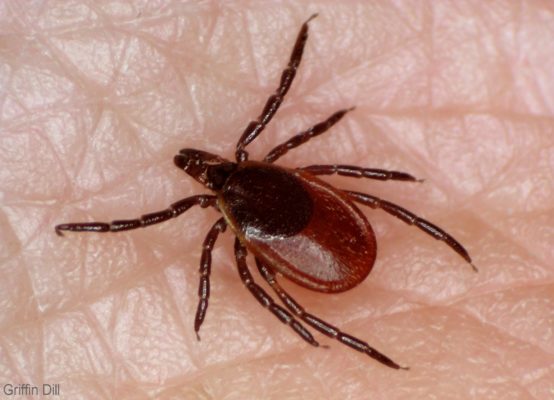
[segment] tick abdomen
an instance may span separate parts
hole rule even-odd
[[[219,206],[232,229],[255,256],[272,265],[278,271],[300,285],[322,292],[338,292],[348,290],[364,280],[369,273],[374,262],[376,253],[376,244],[373,230],[362,213],[344,195],[307,172],[291,170],[260,162],[248,162],[243,164],[227,181],[219,197]]]

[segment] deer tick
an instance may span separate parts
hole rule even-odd
[[[376,255],[376,239],[371,226],[355,203],[382,210],[444,242],[468,262],[476,270],[468,253],[461,244],[445,231],[399,206],[368,194],[338,189],[321,180],[316,176],[336,174],[351,177],[383,180],[418,181],[412,175],[403,172],[344,165],[313,165],[300,168],[287,168],[275,165],[275,161],[289,151],[324,133],[344,117],[352,108],[337,111],[325,120],[302,132],[272,149],[262,161],[250,161],[245,147],[259,135],[277,112],[296,75],[308,36],[308,23],[318,14],[314,14],[301,26],[287,67],[283,70],[278,88],[268,99],[259,117],[248,124],[236,146],[235,162],[207,152],[189,148],[181,150],[174,158],[174,164],[214,193],[197,195],[180,200],[164,210],[144,215],[137,219],[102,222],[66,223],[55,226],[56,233],[62,236],[62,231],[87,232],[116,232],[145,227],[177,217],[195,205],[215,208],[223,215],[211,228],[204,239],[200,263],[199,299],[194,327],[197,336],[206,315],[210,293],[211,252],[219,234],[229,227],[235,236],[234,250],[239,277],[258,302],[291,328],[305,341],[314,346],[320,345],[302,323],[394,369],[404,368],[363,341],[343,332],[338,328],[309,313],[278,284],[278,277],[283,276],[305,288],[326,293],[336,293],[351,289],[364,280],[373,267]],[[284,305],[280,306],[254,279],[246,262],[247,250],[253,254],[260,274]]]

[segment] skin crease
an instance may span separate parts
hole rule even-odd
[[[0,277],[0,383],[61,383],[62,398],[263,399],[550,399],[554,397],[554,178],[554,44],[554,9],[549,2],[401,2],[302,2],[165,4],[74,2],[28,3],[7,0],[0,7],[1,150]],[[229,231],[219,238],[213,254],[211,304],[197,343],[193,330],[201,243],[210,226],[219,218],[215,210],[192,209],[177,219],[146,229],[116,234],[53,234],[56,223],[136,217],[206,190],[173,166],[172,157],[182,147],[195,147],[231,158],[237,138],[275,88],[301,23],[315,11],[321,15],[310,23],[310,37],[297,78],[277,117],[248,150],[258,160],[274,146],[343,107],[358,107],[330,131],[278,161],[290,167],[321,163],[340,163],[401,170],[425,179],[424,183],[381,182],[332,177],[324,179],[340,187],[367,192],[399,204],[441,226],[465,245],[480,270],[478,274],[444,245],[380,211],[364,209],[376,232],[379,252],[372,274],[358,287],[340,295],[317,294],[281,280],[284,287],[311,312],[367,342],[411,371],[394,371],[321,335],[314,336],[330,349],[310,347],[256,303],[237,277]],[[249,260],[255,279],[262,281]]]

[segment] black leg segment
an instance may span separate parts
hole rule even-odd
[[[374,209],[378,208],[398,218],[408,224],[416,226],[424,232],[436,239],[444,242],[469,263],[475,272],[478,271],[466,249],[455,239],[443,230],[435,225],[421,218],[407,210],[395,204],[367,194],[351,191],[345,191],[353,201],[366,205]]]
[[[248,153],[243,149],[260,134],[276,113],[280,106],[294,79],[296,72],[301,60],[306,42],[308,38],[308,23],[318,15],[314,14],[303,24],[299,32],[287,67],[282,73],[279,86],[275,92],[268,99],[261,113],[256,120],[250,122],[241,136],[237,144],[235,154],[237,162],[248,160]]]
[[[256,258],[256,263],[259,271],[262,276],[273,289],[287,308],[299,318],[315,329],[327,336],[336,340],[350,347],[371,357],[377,361],[393,369],[409,369],[406,367],[402,367],[383,354],[371,347],[368,343],[342,332],[337,328],[315,316],[305,311],[302,306],[297,303],[278,283],[274,271]]]
[[[340,110],[333,114],[324,121],[319,123],[308,129],[294,136],[290,139],[272,149],[264,159],[265,162],[272,163],[292,149],[298,147],[311,139],[324,133],[343,118],[346,113],[354,109],[353,106],[352,108]]]
[[[198,340],[200,341],[199,330],[205,318],[207,310],[210,293],[210,284],[211,262],[212,262],[211,253],[219,234],[225,231],[227,225],[224,218],[220,218],[212,227],[206,236],[202,248],[202,252],[199,271],[200,273],[200,279],[198,292],[199,300],[195,317],[194,329]]]
[[[264,308],[266,308],[270,311],[282,322],[290,326],[303,340],[312,345],[317,347],[319,344],[313,337],[310,332],[287,311],[282,307],[275,303],[273,299],[267,294],[265,290],[255,283],[246,263],[246,249],[240,242],[238,238],[236,238],[234,247],[236,260],[239,274],[242,281],[245,286]]]
[[[55,231],[59,236],[63,236],[62,231],[81,232],[116,232],[130,230],[145,227],[163,222],[176,217],[183,213],[193,206],[198,205],[203,208],[210,206],[216,206],[217,197],[212,195],[196,195],[181,200],[171,205],[166,209],[161,211],[143,215],[137,219],[125,220],[115,220],[109,223],[101,222],[85,222],[60,224],[55,226]]]
[[[312,173],[314,175],[328,175],[337,174],[343,176],[358,178],[365,178],[379,180],[393,180],[415,182],[423,182],[420,180],[407,173],[398,171],[378,169],[366,168],[348,165],[310,165],[312,166],[302,167],[297,169]]]

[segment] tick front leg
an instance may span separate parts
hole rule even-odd
[[[234,246],[237,265],[240,277],[243,283],[251,293],[258,301],[262,306],[270,311],[282,322],[290,326],[303,340],[312,345],[317,347],[319,344],[313,337],[310,332],[287,311],[276,303],[274,301],[265,291],[265,290],[255,283],[246,263],[246,249],[237,238]]]
[[[307,171],[314,175],[328,175],[337,174],[343,176],[358,178],[366,178],[378,180],[393,180],[417,182],[421,182],[424,180],[418,179],[407,173],[399,171],[378,169],[366,168],[348,165],[312,165],[307,167],[297,168],[300,170]]]
[[[315,329],[327,336],[336,340],[350,347],[371,357],[377,361],[393,369],[408,369],[410,368],[400,366],[389,358],[372,347],[367,343],[357,338],[340,331],[339,329],[315,316],[305,311],[303,307],[296,302],[278,283],[274,271],[256,258],[256,263],[259,271],[262,276],[273,289],[287,308],[299,318]]]
[[[294,79],[296,72],[301,60],[306,42],[308,38],[308,23],[318,15],[314,14],[303,24],[299,32],[287,67],[282,73],[279,86],[275,92],[268,99],[261,113],[255,121],[251,121],[241,136],[236,147],[236,160],[239,162],[247,160],[249,154],[243,149],[260,134],[276,113],[280,106]]]
[[[469,263],[475,272],[478,271],[467,251],[457,240],[440,228],[433,224],[421,218],[396,204],[389,202],[367,194],[351,191],[345,191],[353,201],[366,205],[374,209],[378,208],[398,218],[408,224],[415,226],[436,239],[444,242]]]
[[[217,197],[210,195],[195,195],[181,200],[171,205],[166,209],[161,211],[142,215],[140,218],[128,220],[115,220],[109,223],[101,222],[85,222],[60,224],[55,226],[56,235],[63,236],[62,231],[83,232],[116,232],[130,230],[157,224],[178,216],[186,211],[194,205],[198,205],[203,208],[210,206],[216,206]]]
[[[223,217],[214,224],[206,236],[202,248],[202,252],[199,271],[200,273],[200,280],[198,292],[199,300],[195,317],[195,323],[194,328],[198,340],[200,341],[199,330],[205,318],[208,306],[208,302],[210,294],[210,284],[211,262],[212,262],[211,253],[219,234],[225,231],[227,225]]]
[[[310,128],[294,136],[290,139],[272,149],[264,159],[265,162],[272,163],[292,149],[298,147],[311,139],[324,133],[343,118],[346,113],[353,110],[353,106],[352,108],[340,110],[336,112],[326,119],[325,121],[318,123]]]

